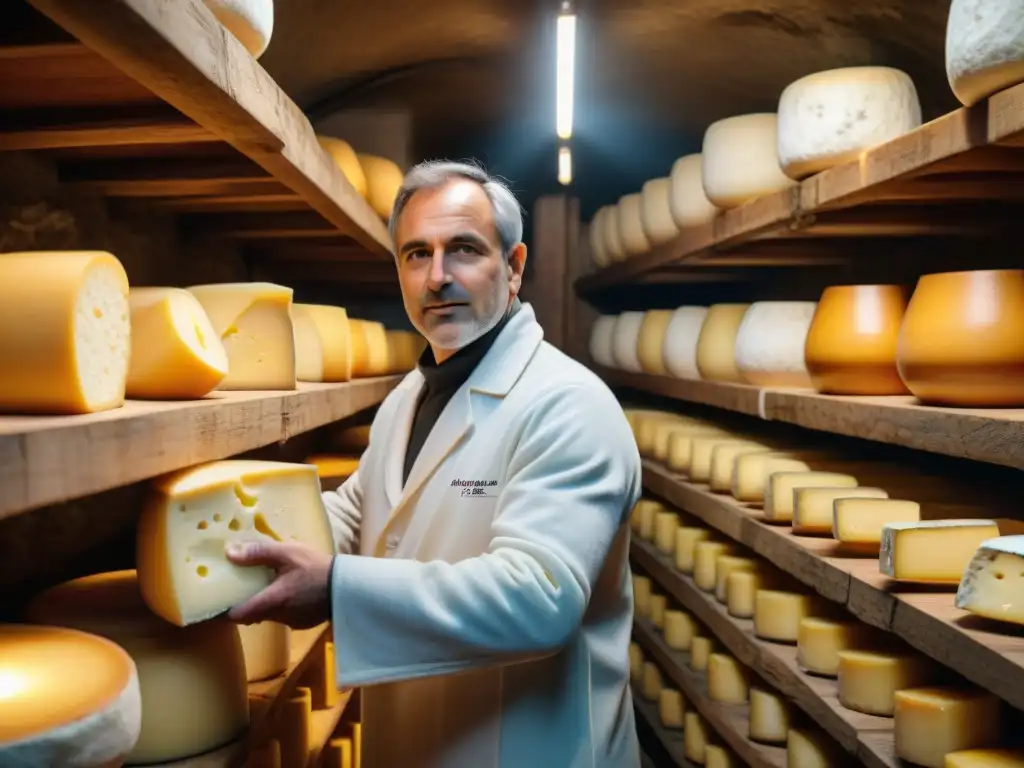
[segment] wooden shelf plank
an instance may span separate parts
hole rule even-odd
[[[310,768],[314,768],[336,729],[352,696],[352,691],[339,694],[339,702],[333,707],[312,712],[310,726],[310,752],[307,764]]]
[[[380,403],[402,378],[398,375],[334,384],[300,384],[296,391],[217,392],[197,401],[128,401],[122,408],[80,416],[0,416],[0,519],[20,512],[122,486],[202,462],[221,459],[288,439]]]
[[[914,397],[851,397],[824,395],[808,390],[761,389],[749,386],[631,373],[594,366],[594,370],[610,385],[631,388],[682,401],[703,404],[812,429],[1024,470],[1024,409],[975,409],[945,408],[921,405]]]
[[[647,727],[656,737],[678,768],[693,768],[693,764],[686,760],[684,756],[684,738],[681,730],[667,728],[661,724],[657,706],[645,700],[641,695],[634,693],[633,699],[635,712],[645,722]]]
[[[829,599],[844,605],[849,612],[866,623],[897,635],[912,646],[980,686],[991,691],[1019,709],[1024,707],[1024,636],[1003,624],[981,620],[953,606],[955,588],[939,591],[895,583],[879,573],[877,559],[841,556],[833,539],[793,535],[791,529],[764,524],[759,509],[712,492],[704,486],[694,485],[656,463],[644,460],[643,481],[647,490],[736,540]]]

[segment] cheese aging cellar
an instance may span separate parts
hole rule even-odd
[[[8,0],[0,5],[0,768],[1024,768],[1024,0]]]

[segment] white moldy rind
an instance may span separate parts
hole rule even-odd
[[[1019,559],[1024,565],[1024,535],[1010,535],[992,538],[985,541],[980,544],[965,571],[955,597],[955,607],[966,610],[973,610],[972,603],[976,596],[977,582],[980,575],[998,558],[1005,555]]]
[[[947,21],[945,51],[946,72],[952,91],[965,106],[971,106],[996,93],[1024,81],[1024,0],[953,0]]]
[[[735,342],[735,361],[744,379],[749,383],[761,386],[809,386],[809,379],[804,361],[804,345],[817,302],[783,302],[767,301],[753,303],[743,317]]]
[[[618,206],[619,232],[624,250],[628,257],[642,254],[650,249],[650,244],[644,231],[642,220],[642,203],[640,193],[631,193],[620,198]]]
[[[638,356],[638,346],[639,336],[645,312],[627,311],[618,316],[613,332],[613,351],[616,367],[622,370],[633,373],[643,373]]]
[[[798,180],[831,167],[856,159],[863,151],[895,138],[921,126],[921,110],[917,93],[911,78],[902,71],[886,67],[853,67],[818,72],[791,83],[781,94],[778,110],[778,158],[783,171],[791,178]]]
[[[604,315],[596,319],[592,327],[589,345],[589,352],[592,359],[598,364],[605,367],[614,368],[616,364],[614,356],[614,333],[617,315]]]

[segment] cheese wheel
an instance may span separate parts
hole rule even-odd
[[[738,551],[738,546],[730,542],[707,540],[696,543],[694,551],[694,565],[693,576],[695,585],[702,590],[708,592],[714,591],[716,583],[717,560],[724,555],[732,555]]]
[[[666,177],[649,180],[643,186],[641,192],[641,218],[644,234],[651,245],[660,245],[674,238],[680,231],[672,216],[670,201],[671,185],[671,179]]]
[[[273,34],[274,12],[273,0],[204,0],[205,4],[219,21],[246,49],[257,60],[266,50]]]
[[[676,533],[680,525],[681,519],[677,513],[670,511],[663,511],[656,515],[654,521],[654,543],[657,549],[667,555],[674,555],[676,540]]]
[[[0,624],[0,764],[7,766],[60,766],[64,768],[102,768],[119,765],[136,744],[141,728],[141,698],[136,666],[126,651],[108,639],[70,629],[16,624]]]
[[[971,106],[994,94],[1024,81],[1024,8],[1019,0],[952,0],[947,18],[945,48],[945,64],[948,81],[955,96],[966,106]]]
[[[616,262],[626,259],[626,252],[620,229],[620,222],[618,208],[618,204],[609,206],[604,220],[605,243],[610,262]]]
[[[395,374],[406,373],[416,368],[420,357],[426,345],[426,341],[418,332],[398,329],[388,329],[385,331],[388,353],[388,373]]]
[[[1002,734],[1001,701],[993,694],[971,686],[951,687],[901,689],[895,693],[894,738],[896,757],[923,768],[945,768],[947,754],[963,750],[999,745]]]
[[[684,306],[676,309],[670,321],[664,338],[663,355],[664,365],[670,375],[684,379],[697,379],[700,375],[697,366],[697,347],[700,334],[707,312],[707,307]]]
[[[714,651],[714,644],[713,639],[705,636],[694,636],[691,641],[690,650],[690,666],[693,671],[702,672],[707,670],[710,656]]]
[[[235,741],[248,725],[249,715],[244,654],[236,625],[219,618],[186,628],[177,627],[155,616],[144,604],[135,571],[128,570],[98,574],[62,583],[41,593],[30,602],[26,614],[33,623],[66,627],[102,636],[120,645],[131,657],[137,669],[143,716],[139,736],[127,759],[128,764],[164,763],[202,754]]]
[[[874,636],[872,629],[868,626],[853,620],[843,621],[817,617],[804,617],[800,622],[797,644],[797,665],[804,671],[828,677],[837,677],[839,668],[839,652],[869,644]]]
[[[627,257],[635,256],[647,252],[650,248],[650,244],[644,231],[642,219],[642,202],[640,193],[631,193],[620,198],[617,209],[619,231],[623,248]]]
[[[596,267],[603,268],[611,264],[611,257],[608,251],[606,238],[605,219],[610,210],[609,206],[601,206],[589,223],[588,232],[592,261]]]
[[[813,615],[818,610],[818,602],[814,596],[779,590],[761,589],[755,594],[754,623],[754,631],[756,636],[762,639],[786,643],[794,643],[798,642],[800,622],[806,617]]]
[[[744,764],[726,748],[722,746],[713,744],[706,744],[704,750],[705,760],[704,764],[705,768],[741,768]]]
[[[348,453],[362,453],[368,447],[371,428],[371,424],[366,424],[347,427],[333,436],[331,443],[334,449]]]
[[[787,768],[833,768],[844,764],[844,753],[841,747],[833,741],[824,732],[807,728],[790,729],[787,735]]]
[[[633,574],[632,579],[634,610],[635,616],[644,618],[648,617],[650,608],[650,601],[652,590],[651,580],[647,577],[639,574]]]
[[[636,373],[644,372],[638,357],[639,339],[645,313],[636,311],[627,311],[618,315],[613,333],[613,355],[617,368],[627,372]]]
[[[659,629],[663,629],[664,625],[664,616],[667,604],[667,599],[665,595],[659,594],[653,594],[650,596],[649,609],[649,619],[654,626]]]
[[[664,634],[666,643],[672,650],[685,651],[689,650],[697,628],[695,620],[688,614],[680,610],[666,609],[664,617]]]
[[[634,684],[638,684],[642,682],[645,659],[642,649],[636,642],[631,642],[629,646],[630,676],[631,680]]]
[[[772,449],[768,445],[751,440],[734,440],[715,444],[712,448],[710,462],[710,472],[708,480],[709,489],[717,493],[730,493],[732,485],[732,477],[736,460],[739,456],[754,453],[769,453]]]
[[[742,704],[747,702],[749,691],[749,682],[747,678],[747,672],[743,665],[733,657],[723,653],[711,653],[708,660],[707,674],[708,696],[713,701],[728,704]]]
[[[704,134],[702,149],[702,185],[709,201],[720,208],[734,208],[756,198],[785,189],[796,184],[781,169],[777,153],[778,139],[778,121],[775,113],[757,113],[727,118],[713,123]]]
[[[754,558],[727,554],[720,554],[715,563],[715,584],[714,589],[716,600],[721,603],[728,603],[728,588],[730,575],[737,572],[752,571],[758,570],[762,565],[761,561]]]
[[[366,181],[366,198],[370,205],[377,214],[385,220],[390,218],[396,198],[404,180],[404,175],[400,167],[390,159],[358,152],[357,157],[365,175]]]
[[[862,152],[903,135],[921,125],[921,109],[914,83],[906,73],[889,67],[865,66],[834,69],[806,75],[783,89],[778,105],[778,158],[784,172],[790,177],[798,180],[835,166],[856,160]]]
[[[645,662],[644,666],[642,686],[642,694],[645,699],[656,702],[659,700],[661,692],[663,688],[663,682],[660,669],[653,663],[649,662]]]
[[[697,526],[679,526],[675,533],[675,568],[685,574],[693,573],[696,565],[696,551],[699,544],[715,539],[716,533],[709,529]]]
[[[310,747],[310,725],[312,717],[312,699],[311,690],[307,687],[298,687],[286,699],[274,723],[276,739],[280,742],[282,767],[301,766],[308,762]]]
[[[350,322],[346,310],[340,307],[299,303],[293,306],[293,315],[296,321],[301,321],[313,330],[322,357],[320,363],[321,381],[334,382],[350,381],[353,374],[353,347],[351,340]],[[299,373],[298,380],[313,381],[317,379],[305,379]],[[301,358],[297,345],[297,360]],[[307,348],[303,353],[309,353]]]
[[[368,192],[366,175],[355,151],[347,142],[337,138],[317,135],[317,139],[319,144],[327,153],[345,178],[360,195],[365,198]]]
[[[914,522],[920,520],[920,505],[917,501],[882,498],[868,498],[845,497],[836,499],[833,503],[833,537],[844,544],[880,546],[883,530],[887,524],[901,522]]]
[[[290,629],[286,625],[271,621],[265,621],[250,625],[237,625],[242,646],[248,682],[259,681],[278,676],[287,670],[290,660]]]
[[[805,364],[804,351],[807,336],[816,306],[815,302],[783,302],[767,301],[753,303],[744,315],[735,339],[735,362],[741,376],[746,383],[762,387],[811,387],[811,381]]]
[[[834,472],[810,471],[784,472],[771,473],[765,488],[764,511],[765,521],[788,524],[792,522],[794,509],[794,491],[801,488],[812,487],[825,487],[829,488],[840,487],[855,488],[858,480],[852,475]]]
[[[310,382],[324,382],[324,350],[318,329],[312,318],[307,315],[294,312],[292,317],[293,335],[295,351],[295,368],[297,381]]]
[[[926,685],[935,681],[942,670],[935,662],[915,653],[905,651],[867,650],[848,650],[839,651],[838,684],[838,697],[841,705],[850,710],[878,716],[893,716],[896,692],[903,689]]]
[[[670,688],[664,688],[661,692],[659,700],[659,719],[664,727],[678,729],[683,727],[685,703],[680,691]]]
[[[117,408],[123,405],[130,353],[129,287],[125,269],[113,255],[105,252],[37,252],[0,253],[0,360],[4,363],[0,380],[0,411],[40,414],[82,414]]]
[[[592,327],[588,349],[591,359],[598,365],[609,368],[614,368],[616,364],[614,357],[614,330],[618,315],[602,315],[596,319]]]
[[[681,229],[700,225],[711,221],[720,210],[708,200],[703,186],[701,153],[685,155],[676,160],[671,170],[670,179],[669,206],[674,223]]]
[[[750,304],[715,304],[708,309],[697,342],[696,364],[700,378],[707,380],[737,383],[743,382],[743,378],[735,362],[735,341],[743,318]]]
[[[700,765],[706,764],[706,750],[709,738],[709,727],[705,720],[696,711],[687,711],[684,716],[684,755],[687,760]]]
[[[819,488],[811,487],[795,488],[793,493],[794,503],[792,527],[794,533],[800,535],[831,535],[834,515],[834,502],[841,498],[888,498],[888,493],[883,489],[871,487],[838,488],[828,487]]]
[[[296,383],[296,361],[294,333],[292,323],[292,289],[271,283],[254,282],[217,284],[193,286],[188,289],[199,301],[205,310],[228,355],[229,371],[218,387],[222,390],[293,390]]]
[[[224,551],[226,544],[277,540],[300,542],[326,555],[334,554],[334,539],[324,506],[316,468],[307,464],[246,460],[228,460],[199,465],[154,480],[139,520],[137,535],[137,558],[140,587],[149,608],[169,622],[183,627],[216,616],[253,596],[273,582],[274,571],[268,567],[239,566],[228,561]]]
[[[749,693],[750,708],[749,723],[749,738],[755,741],[771,744],[785,744],[787,739],[790,721],[789,706],[786,701],[776,694],[757,687],[751,687]]]
[[[384,326],[378,322],[349,318],[349,337],[352,353],[352,378],[372,377],[381,375],[388,370],[388,350]]]
[[[673,310],[648,310],[644,315],[638,339],[637,357],[641,367],[646,374],[663,375],[667,373],[663,357],[663,345],[673,314]]]

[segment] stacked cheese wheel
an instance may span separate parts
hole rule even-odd
[[[317,135],[318,142],[338,169],[358,194],[362,196],[379,216],[386,220],[390,218],[396,198],[403,182],[404,173],[396,163],[384,157],[356,152],[349,143],[339,138],[323,135]]]

